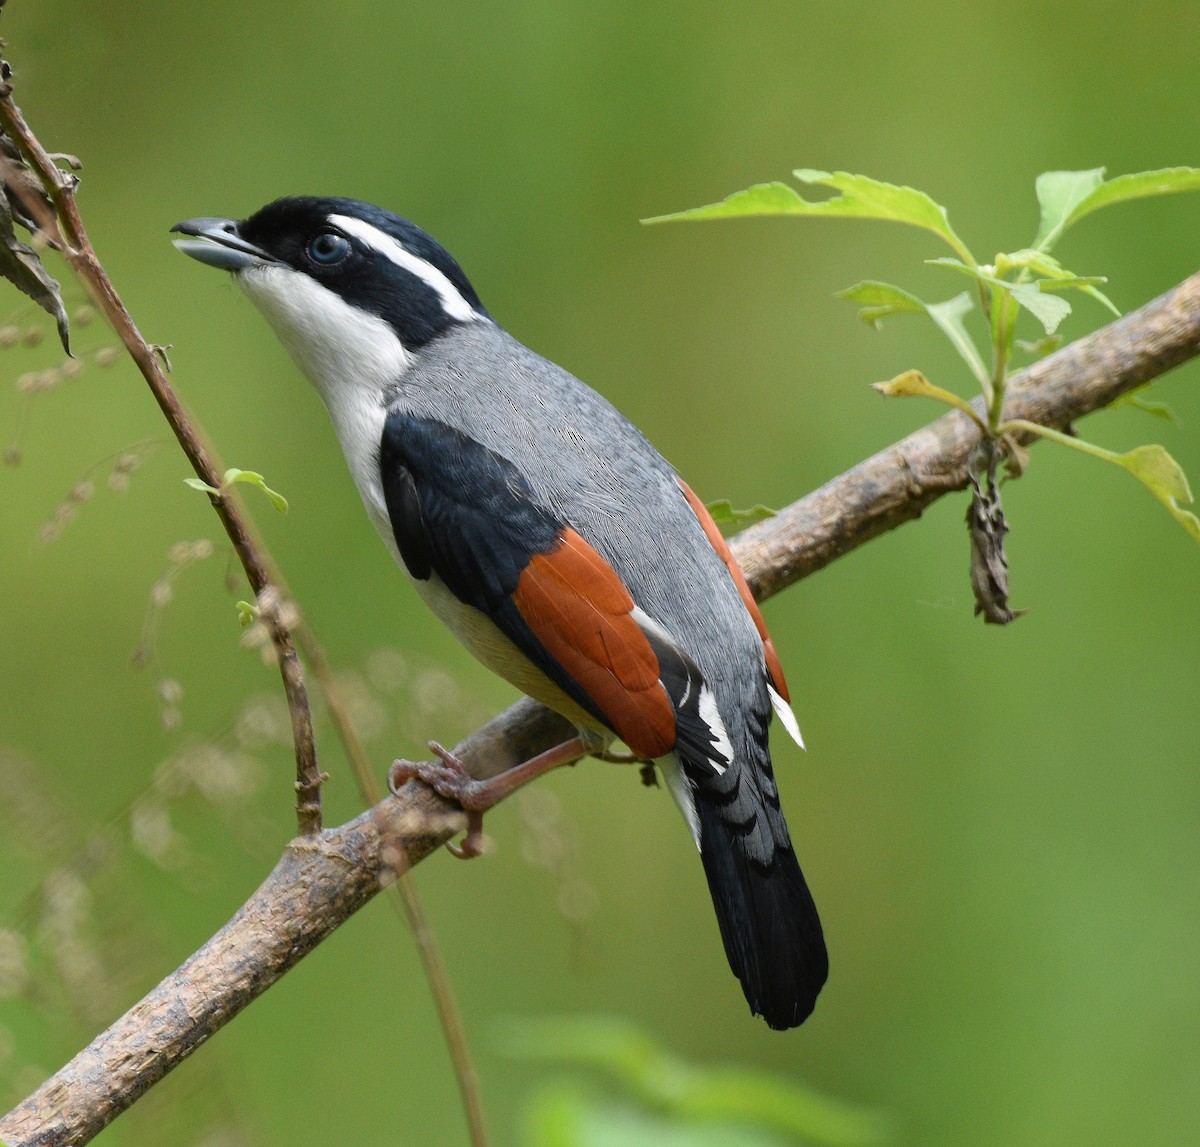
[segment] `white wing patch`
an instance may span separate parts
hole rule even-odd
[[[631,613],[632,617],[642,629],[660,640],[678,648],[678,643],[674,636],[663,626],[639,606],[635,605]]]
[[[698,715],[713,737],[712,754],[709,763],[718,774],[723,774],[727,766],[733,762],[734,752],[728,732],[720,715],[715,696],[707,685],[702,682],[697,669],[694,680],[699,684],[699,695],[696,703]],[[681,647],[674,636],[663,626],[640,607],[635,607],[631,614],[643,631],[677,650]],[[685,679],[683,694],[672,699],[674,704],[679,711],[690,700],[693,678]]]
[[[772,686],[768,685],[770,699],[775,712],[786,730],[801,749],[806,748],[797,720],[790,705]]]
[[[723,774],[726,766],[734,760],[733,748],[727,731],[718,709],[715,696],[707,685],[701,685],[698,708],[699,714],[714,738],[713,751],[725,761],[724,766],[714,759],[710,759],[711,765],[718,774]]]
[[[369,247],[420,278],[437,293],[447,314],[452,318],[462,321],[472,321],[482,318],[445,274],[431,263],[414,254],[393,237],[363,221],[346,215],[334,214],[329,216],[329,222],[347,234],[355,237]]]

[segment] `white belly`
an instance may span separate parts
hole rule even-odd
[[[615,735],[574,701],[526,657],[482,611],[460,601],[435,574],[427,580],[410,579],[420,596],[445,625],[482,664],[523,692],[564,716],[578,727],[600,734],[608,741]]]

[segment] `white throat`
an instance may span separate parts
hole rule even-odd
[[[302,272],[274,263],[251,268],[236,275],[239,284],[263,315],[289,354],[320,394],[330,414],[349,467],[368,510],[386,540],[391,537],[378,469],[378,453],[386,413],[384,396],[387,388],[401,377],[413,359],[391,327],[380,318],[355,308]]]

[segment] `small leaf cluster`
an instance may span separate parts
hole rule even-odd
[[[1200,190],[1200,168],[1177,167],[1104,179],[1104,169],[1044,172],[1034,186],[1040,209],[1039,227],[1030,245],[996,255],[987,265],[979,261],[951,226],[947,210],[923,192],[850,173],[803,169],[793,172],[799,183],[833,189],[833,197],[810,201],[790,185],[778,182],[756,185],[714,204],[648,220],[654,222],[770,215],[794,215],[888,220],[920,228],[937,235],[954,253],[928,262],[971,280],[972,288],[939,302],[927,302],[898,286],[870,279],[838,293],[859,306],[860,317],[873,327],[892,315],[911,314],[926,316],[952,345],[979,386],[983,410],[912,370],[875,387],[886,395],[930,397],[960,409],[978,425],[983,436],[1000,444],[1009,473],[1020,474],[1027,459],[1017,439],[1029,435],[1041,436],[1121,466],[1140,481],[1199,543],[1200,519],[1179,504],[1193,500],[1184,471],[1161,445],[1147,445],[1119,454],[1045,426],[1004,417],[1004,399],[1014,348],[1044,354],[1059,346],[1058,328],[1072,309],[1067,296],[1076,291],[1120,314],[1100,288],[1106,281],[1103,276],[1077,274],[1063,266],[1050,252],[1069,227],[1101,208],[1145,197]],[[987,353],[982,353],[966,322],[977,307],[987,322]],[[1029,314],[1044,334],[1033,342],[1015,339],[1019,315]],[[1161,405],[1131,400],[1154,414],[1170,416]]]
[[[220,487],[214,487],[197,477],[184,479],[186,486],[215,495],[221,495],[227,488],[236,483],[253,485],[262,490],[277,511],[286,514],[288,510],[288,503],[285,497],[268,486],[261,474],[257,472],[231,467],[224,472]]]
[[[745,508],[735,508],[729,499],[721,499],[707,503],[706,507],[722,534],[729,536],[776,515],[778,511],[761,503]]]

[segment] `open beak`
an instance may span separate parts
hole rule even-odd
[[[259,265],[279,262],[275,258],[240,237],[237,221],[222,218],[204,217],[182,221],[171,228],[171,232],[193,237],[172,241],[179,250],[203,263],[231,272],[240,272]]]

